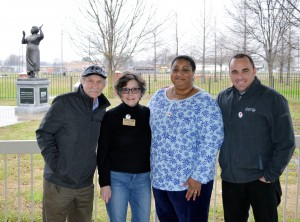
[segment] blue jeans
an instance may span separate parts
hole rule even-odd
[[[111,198],[106,206],[109,217],[111,222],[125,222],[127,213],[128,203],[130,204],[131,210],[131,222],[146,222],[150,221],[151,196],[151,192],[150,173],[146,173],[134,174],[126,173],[111,171],[111,188],[112,194]]]

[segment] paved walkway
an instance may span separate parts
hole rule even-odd
[[[19,123],[30,120],[41,120],[45,114],[46,113],[30,114],[25,114],[15,113],[15,110],[16,106],[0,106],[0,127],[11,125],[18,123]]]

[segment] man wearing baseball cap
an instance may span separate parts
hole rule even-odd
[[[67,93],[56,97],[36,132],[37,141],[45,162],[44,171],[43,200],[43,222],[65,222],[68,216],[68,221],[88,222],[92,220],[94,189],[93,178],[97,163],[96,154],[97,144],[102,120],[107,108],[110,104],[106,97],[102,93],[106,83],[107,74],[98,65],[92,65],[84,70],[81,76],[81,83],[76,92]]]

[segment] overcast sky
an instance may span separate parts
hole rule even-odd
[[[62,35],[62,30],[67,29],[69,24],[68,19],[73,13],[74,4],[72,0],[1,0],[0,15],[1,39],[0,44],[0,60],[5,60],[10,54],[21,55],[25,55],[26,51],[26,45],[21,45],[22,33],[23,29],[26,33],[26,36],[30,35],[31,26],[39,26],[43,24],[44,39],[40,42],[41,61],[53,62],[56,59],[61,59],[61,49],[63,49],[63,61],[69,61],[82,58],[75,53],[68,41],[66,35]],[[182,1],[176,0],[146,0],[149,1],[153,1],[153,3],[158,5],[160,13],[177,12],[182,29],[189,27],[185,32],[189,35],[188,31],[193,32],[193,29],[189,26],[196,13],[199,13],[199,7],[203,7],[203,0],[186,0]],[[213,10],[216,10],[221,17],[224,11],[224,4],[231,0],[206,0],[206,4],[213,4]],[[61,47],[61,40],[63,40],[63,47]]]

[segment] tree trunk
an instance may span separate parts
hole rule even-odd
[[[268,66],[269,76],[269,86],[273,88],[274,88],[273,73],[273,62],[268,62]]]
[[[108,88],[107,93],[107,97],[110,98],[114,98],[114,92],[113,83],[114,85],[113,80],[113,76],[114,72],[113,68],[112,61],[110,58],[108,61],[108,75],[107,90]]]

